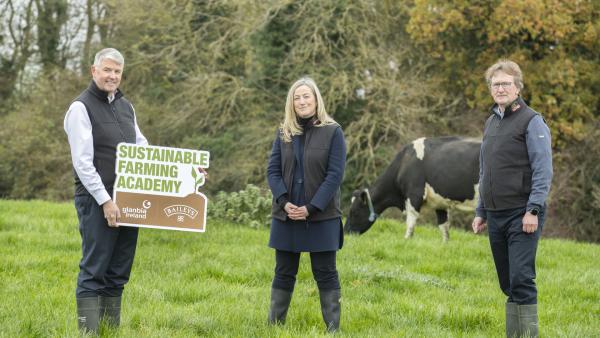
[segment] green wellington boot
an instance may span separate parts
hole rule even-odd
[[[520,333],[519,316],[518,304],[513,302],[506,302],[506,338],[518,338]]]
[[[275,288],[271,288],[271,300],[269,313],[268,318],[268,324],[284,324],[289,306],[291,301],[292,296],[292,292],[285,290]]]
[[[99,308],[98,297],[85,297],[81,298],[76,298],[77,307],[78,325],[79,330],[84,333],[87,332],[95,335],[98,334],[99,322]]]
[[[520,333],[522,337],[538,337],[538,323],[537,304],[532,304],[530,305],[519,305],[519,313],[520,329]]]
[[[340,323],[341,309],[340,299],[341,297],[341,289],[335,289],[333,290],[319,290],[321,307],[323,319],[325,323],[328,332],[335,332],[339,330]]]
[[[109,326],[118,327],[120,323],[121,297],[111,297],[99,296],[99,307],[100,321],[104,320]]]

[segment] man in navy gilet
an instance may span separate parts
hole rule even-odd
[[[523,85],[523,77],[519,66],[510,60],[500,60],[489,68],[486,73],[486,80],[495,103],[491,110],[491,114],[486,122],[480,156],[479,202],[472,225],[474,232],[481,232],[487,223],[491,248],[501,289],[507,297],[506,308],[506,337],[538,337],[537,292],[535,281],[535,262],[537,246],[545,219],[546,200],[550,189],[553,173],[550,131],[541,115],[528,107],[520,95]]]
[[[97,334],[100,322],[104,321],[109,325],[118,326],[120,322],[121,297],[131,272],[137,241],[138,227],[117,227],[120,216],[119,207],[111,200],[115,179],[116,145],[123,142],[147,145],[147,141],[138,128],[134,108],[118,88],[124,67],[124,58],[120,52],[112,48],[107,48],[98,52],[91,68],[92,80],[87,88],[72,102],[65,116],[64,125],[70,146],[75,178],[75,205],[79,221],[79,229],[82,241],[82,255],[76,290],[78,325],[81,331]]]

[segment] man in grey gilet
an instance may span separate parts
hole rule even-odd
[[[91,68],[92,80],[87,88],[72,102],[65,116],[64,125],[70,146],[75,178],[75,202],[79,223],[79,229],[82,241],[82,255],[76,290],[78,325],[80,330],[97,334],[100,322],[104,320],[108,325],[118,326],[120,322],[121,297],[125,285],[129,279],[135,253],[138,233],[138,228],[116,226],[120,216],[119,208],[111,199],[115,177],[116,145],[121,142],[134,143],[144,145],[149,144],[138,128],[134,108],[118,88],[120,83],[125,60],[120,52],[112,48],[107,48],[98,52]]]
[[[553,174],[550,132],[541,115],[528,107],[520,95],[523,85],[522,72],[517,64],[508,60],[500,60],[486,71],[486,78],[495,104],[492,108],[492,113],[486,122],[480,156],[479,202],[472,225],[473,229],[476,233],[481,232],[487,223],[491,248],[501,289],[507,295],[506,312],[506,337],[538,337],[537,292],[535,281],[535,261],[538,242],[545,218],[546,201],[550,188]]]

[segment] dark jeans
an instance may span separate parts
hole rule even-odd
[[[138,232],[138,228],[132,227],[109,227],[105,218],[102,207],[98,205],[94,198],[88,195],[75,196],[75,204],[79,221],[79,228],[82,241],[82,258],[79,265],[80,271],[78,276],[76,292],[76,297],[93,297],[98,295],[111,297],[122,296],[124,285],[128,282],[135,254]]]
[[[336,267],[336,251],[328,251],[324,252],[312,252],[310,253],[313,276],[320,290],[327,290],[340,289],[338,273]],[[275,275],[272,283],[272,287],[289,291],[293,291],[299,266],[300,257],[300,253],[276,250],[276,260]]]
[[[514,302],[521,305],[537,304],[537,288],[534,280],[536,277],[535,262],[537,246],[541,233],[545,217],[545,207],[538,213],[538,229],[533,233],[524,233],[522,219],[526,211],[525,207],[499,211],[486,211],[490,243],[501,290],[508,296],[508,302]]]

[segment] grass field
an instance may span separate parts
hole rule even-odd
[[[268,231],[208,220],[207,233],[200,234],[142,228],[131,280],[125,289],[121,330],[104,330],[104,336],[125,337],[192,337],[196,336],[237,337],[291,337],[326,336],[320,312],[318,293],[307,256],[303,255],[297,284],[285,327],[266,326],[274,252],[267,247]],[[437,227],[417,226],[414,239],[403,240],[404,225],[396,221],[382,219],[362,237],[347,236],[338,257],[338,267],[342,283],[342,337],[502,337],[504,333],[504,297],[499,290],[486,236],[454,230],[449,244],[442,244]],[[28,337],[77,336],[74,291],[80,255],[80,242],[75,211],[71,203],[0,201],[0,337]],[[600,337],[600,245],[543,238],[538,251],[538,275],[540,332],[542,337]]]

